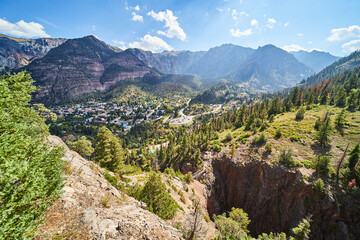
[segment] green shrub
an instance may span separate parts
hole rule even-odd
[[[174,169],[172,168],[167,167],[164,171],[164,173],[169,175],[173,177],[177,176],[176,175]]]
[[[295,162],[293,158],[293,154],[294,156],[292,149],[288,149],[282,148],[284,149],[281,149],[279,158],[279,162],[291,168],[296,166]]]
[[[224,141],[225,142],[230,142],[232,140],[232,136],[231,133],[228,133],[225,138]]]
[[[176,213],[178,206],[175,201],[167,191],[165,184],[161,182],[161,177],[155,173],[152,173],[149,178],[149,179],[144,186],[141,192],[138,200],[145,202],[149,211],[153,212],[161,218],[165,220],[173,218]]]
[[[275,138],[281,138],[282,134],[281,130],[280,129],[279,127],[276,131],[275,136]]]
[[[304,119],[304,115],[305,111],[303,107],[302,107],[297,111],[295,119],[296,121],[300,121]]]
[[[267,136],[263,133],[262,132],[259,136],[255,136],[252,141],[252,144],[257,145],[265,144],[267,140]]]
[[[272,144],[268,143],[265,145],[265,151],[269,153],[273,152],[272,151],[272,146],[273,148]]]
[[[298,142],[299,141],[301,137],[298,135],[293,135],[290,137],[290,141],[295,142],[295,141]]]
[[[305,160],[304,162],[303,160],[303,165],[307,168],[309,169],[312,168],[312,162],[307,160]]]
[[[118,189],[122,189],[124,188],[124,184],[120,182],[119,182],[117,178],[110,175],[108,171],[106,169],[105,175],[105,179],[113,186]]]
[[[312,161],[312,168],[316,170],[316,172],[320,173],[321,174],[327,175],[329,174],[331,170],[331,165],[330,167],[331,161],[331,160],[328,156],[320,154],[319,153]]]
[[[268,122],[264,121],[261,125],[259,130],[262,131],[263,131],[269,127],[270,125]]]
[[[247,227],[251,221],[248,219],[248,215],[241,209],[236,208],[232,208],[232,210],[229,214],[229,217],[226,217],[226,214],[218,215],[219,216],[214,215],[214,222],[217,228],[220,232],[222,236],[227,237],[223,239],[233,239],[235,240],[246,239],[248,231]]]
[[[222,149],[222,147],[218,145],[214,144],[216,145],[213,145],[212,150],[216,152],[220,152]]]
[[[324,194],[325,190],[325,186],[323,181],[320,177],[314,184],[313,188],[317,195],[318,194],[320,196],[322,196]]]
[[[189,173],[188,171],[188,173],[184,175],[184,180],[187,182],[185,183],[189,183],[193,181],[192,174],[191,170]]]

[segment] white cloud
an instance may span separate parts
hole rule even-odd
[[[134,12],[132,12],[132,16],[133,16],[131,20],[134,21],[138,21],[143,22],[143,16],[139,15]]]
[[[246,15],[244,16],[249,17],[249,14],[244,11],[240,12],[240,15]]]
[[[258,21],[256,19],[252,19],[251,21],[251,25],[254,26],[258,24]]]
[[[125,42],[123,41],[112,40],[113,43],[119,46],[121,47],[119,48],[126,49]]]
[[[140,9],[139,5],[136,5],[134,8],[135,11],[139,11]]]
[[[217,6],[216,10],[220,11],[218,12],[223,12],[225,10],[222,8],[218,8]]]
[[[344,50],[346,52],[353,52],[360,49],[360,39],[356,39],[358,40],[351,40],[351,41],[346,43],[341,46]]]
[[[289,24],[291,23],[287,22],[283,25],[286,27],[290,25]]]
[[[296,51],[296,52],[301,50],[305,51],[309,51],[308,50],[300,46],[295,44],[290,44],[292,45],[283,46],[282,49],[288,52],[292,51]]]
[[[169,51],[173,49],[170,45],[169,45],[163,40],[162,39],[155,36],[152,36],[148,34],[139,40],[141,40],[141,42],[133,42],[128,44],[130,48],[139,48],[148,51],[157,52],[163,50],[167,50]]]
[[[292,44],[291,45],[283,46],[282,49],[288,52],[294,51],[297,52],[302,50],[303,51],[310,52],[315,50],[318,51],[324,51],[322,50],[317,48],[313,48],[309,50],[300,46],[301,45]]]
[[[273,27],[276,22],[277,21],[273,18],[268,18],[268,24],[266,26],[271,29],[272,27],[273,29]]]
[[[360,37],[360,27],[356,25],[354,25],[346,28],[342,28],[334,29],[331,30],[331,35],[326,39],[329,41],[339,41],[354,37]]]
[[[96,26],[94,25],[92,25],[92,30],[95,31],[96,31]]]
[[[236,29],[230,29],[231,35],[235,37],[248,36],[252,34],[252,29],[247,29],[243,31],[241,31],[238,29],[234,30]]]
[[[272,18],[269,18],[268,21],[268,23],[273,24],[277,23],[276,22],[276,20]]]
[[[11,23],[7,21],[4,19],[0,19],[0,32],[4,34],[8,34],[17,37],[26,37],[30,38],[35,37],[49,37],[51,36],[44,31],[44,27],[40,24],[39,23],[31,22],[28,23],[22,20],[16,23]]]
[[[296,35],[301,37],[305,35],[302,33],[297,33]]]
[[[186,35],[184,31],[180,26],[177,20],[177,17],[172,14],[174,13],[170,10],[163,11],[156,13],[152,10],[151,12],[148,12],[148,15],[155,19],[157,21],[165,21],[165,25],[164,28],[168,28],[166,32],[162,31],[157,31],[158,34],[171,38],[175,37],[183,41],[186,40]]]
[[[238,16],[237,18],[238,13],[236,9],[233,9],[232,12],[232,19],[236,21],[237,20],[239,20]]]

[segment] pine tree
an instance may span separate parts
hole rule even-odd
[[[323,147],[330,143],[330,135],[332,131],[331,121],[330,116],[331,115],[327,112],[325,115],[323,120],[320,126],[318,132],[317,130],[316,138],[319,142],[322,147]]]
[[[336,106],[340,107],[344,107],[346,104],[346,92],[344,88],[345,87],[341,87],[338,92],[335,99]]]
[[[100,130],[97,136],[99,140],[98,141],[95,150],[96,154],[95,161],[99,163],[101,167],[103,167],[111,171],[118,171],[123,163],[123,151],[120,140],[114,136],[110,130],[104,126]]]

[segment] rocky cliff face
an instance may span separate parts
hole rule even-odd
[[[40,58],[46,55],[51,49],[56,47],[64,43],[67,39],[59,38],[55,39],[51,38],[29,39],[22,39],[9,37],[5,35],[0,35],[0,71],[7,71],[21,67],[27,65],[35,59]]]
[[[62,197],[55,202],[46,213],[44,223],[39,230],[35,239],[123,239],[182,239],[182,233],[165,222],[157,216],[146,210],[146,205],[120,192],[112,186],[105,180],[101,169],[95,164],[84,159],[76,153],[69,150],[59,137],[51,136],[47,138],[54,146],[61,145],[65,147],[65,155],[64,160],[67,166],[65,186],[64,185]]]
[[[289,233],[291,229],[299,223],[302,218],[307,217],[311,217],[311,239],[349,239],[349,229],[353,230],[358,228],[359,223],[354,224],[353,219],[344,217],[346,211],[340,209],[337,197],[329,192],[325,197],[320,197],[315,194],[311,184],[304,179],[303,174],[296,170],[290,170],[283,166],[277,164],[273,165],[262,161],[252,161],[244,162],[234,161],[222,156],[218,160],[214,160],[212,164],[213,171],[207,176],[208,192],[208,207],[209,215],[218,214],[229,211],[234,207],[243,208],[248,214],[251,221],[249,228],[253,237],[264,232],[281,232]],[[357,233],[351,232],[356,236]]]

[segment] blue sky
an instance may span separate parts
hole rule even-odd
[[[228,43],[254,48],[268,44],[273,44],[288,50],[306,50],[319,49],[341,57],[355,50],[360,48],[360,0],[203,0],[145,0],[141,1],[129,0],[37,0],[0,0],[0,33],[18,37],[51,37],[76,38],[88,35],[94,35],[109,44],[124,48],[131,47],[137,47],[158,52],[165,50],[189,50],[193,51],[204,50],[223,44]]]

